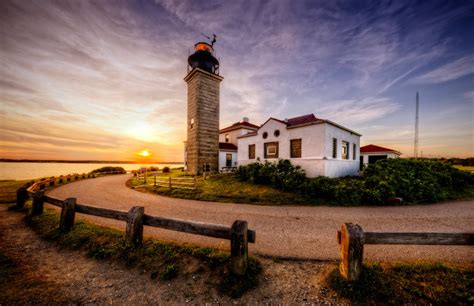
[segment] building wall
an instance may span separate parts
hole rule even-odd
[[[204,163],[211,165],[211,171],[218,171],[219,141],[219,84],[222,78],[195,68],[185,79],[188,85],[188,103],[187,132],[187,144],[186,148],[187,156],[187,167],[189,172],[193,174],[201,174]],[[194,123],[191,128],[191,120],[194,119]]]
[[[240,128],[229,132],[220,133],[219,136],[219,142],[226,142],[225,139],[225,135],[228,134],[229,134],[229,142],[227,143],[231,143],[237,146],[237,137],[243,135],[244,135],[250,132],[252,132],[255,130],[244,128]]]
[[[301,166],[306,171],[307,177],[324,176],[336,177],[350,175],[357,175],[359,166],[359,160],[360,136],[325,123],[310,125],[304,127],[292,128],[287,128],[285,124],[275,120],[271,120],[259,129],[257,136],[238,138],[238,165],[244,165],[265,160],[264,155],[264,143],[278,141],[279,143],[279,159],[286,159],[291,160],[292,164]],[[290,139],[302,139],[302,158],[290,158]],[[350,142],[350,160],[342,160],[341,155],[342,147],[342,140]],[[256,159],[248,160],[248,148],[249,144],[256,144]],[[337,138],[338,150],[338,154],[336,159],[332,158],[332,138]],[[352,153],[354,142],[356,145],[356,158],[354,161]],[[281,132],[279,137],[274,137],[274,131],[277,129]],[[266,139],[261,138],[264,132],[269,133]],[[278,159],[266,159],[270,161],[277,161]]]
[[[360,153],[360,136],[330,124],[326,124],[325,139],[326,143],[325,150],[325,155],[328,161],[325,170],[326,176],[330,177],[353,176],[358,174],[360,161],[359,159]],[[345,141],[349,143],[349,159],[342,159],[342,141]],[[337,157],[333,159],[333,138],[337,138]],[[354,156],[353,144],[356,144],[355,157]]]
[[[220,152],[219,150],[219,170],[220,170],[224,167],[226,167],[226,155],[228,154],[232,154],[232,167],[236,167],[237,165],[237,151],[225,151],[221,150]]]

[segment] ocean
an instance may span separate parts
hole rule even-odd
[[[144,167],[148,167],[152,166],[162,168],[166,166],[171,168],[184,166],[181,164],[125,164],[101,163],[97,164],[93,163],[58,163],[50,162],[52,163],[24,162],[0,162],[0,180],[17,180],[34,179],[38,178],[63,175],[75,173],[87,173],[95,169],[107,166],[122,167],[126,170],[135,170]]]

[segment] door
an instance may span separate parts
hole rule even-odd
[[[232,154],[228,153],[226,155],[226,167],[231,167],[232,165]]]
[[[363,162],[363,156],[360,156],[360,170],[363,170],[363,165],[364,167]]]
[[[379,160],[387,159],[387,155],[372,155],[368,157],[368,163],[371,164],[372,164]]]

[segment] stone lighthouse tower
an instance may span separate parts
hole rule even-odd
[[[195,43],[194,53],[187,58],[190,70],[184,80],[187,84],[187,131],[186,156],[187,170],[192,174],[201,174],[204,172],[218,172],[219,143],[219,115],[220,93],[220,83],[223,79],[219,74],[219,63],[214,54],[213,46],[204,42]]]

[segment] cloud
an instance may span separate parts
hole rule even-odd
[[[39,1],[0,1],[0,35],[2,42],[0,53],[0,96],[1,110],[7,120],[1,123],[8,146],[15,147],[15,139],[52,149],[70,143],[84,153],[107,155],[96,150],[110,150],[115,146],[118,152],[128,152],[127,146],[133,147],[152,144],[168,152],[164,159],[182,158],[182,142],[185,138],[186,88],[184,81],[188,51],[198,39],[204,39],[199,33],[217,34],[216,51],[221,63],[221,126],[235,122],[245,116],[258,123],[271,116],[283,118],[312,112],[338,122],[359,125],[395,113],[403,102],[388,94],[420,69],[443,57],[451,50],[453,38],[445,33],[452,24],[469,15],[473,5],[458,6],[445,2],[432,2],[409,4],[402,2],[378,2],[365,6],[333,1],[164,1]],[[22,116],[28,117],[29,126],[37,129],[21,130],[17,119]]]
[[[455,80],[462,77],[474,74],[474,55],[468,55],[441,66],[424,74],[413,79],[413,83],[429,83],[436,84],[445,82]]]

